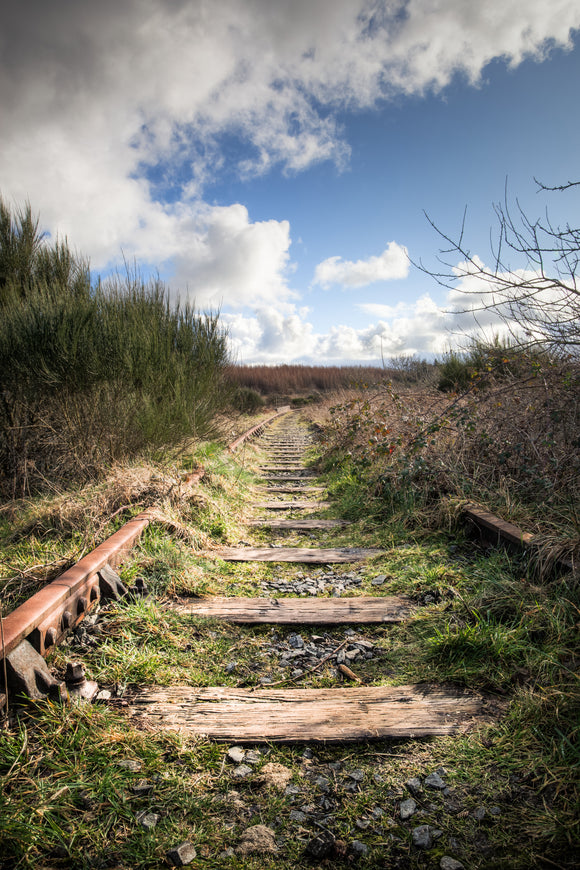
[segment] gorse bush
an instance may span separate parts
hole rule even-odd
[[[0,491],[9,496],[23,495],[50,481],[86,480],[102,471],[103,464],[190,437],[208,436],[215,413],[225,404],[226,391],[219,388],[228,359],[226,337],[215,314],[198,314],[191,305],[171,304],[166,288],[157,278],[145,282],[135,273],[92,285],[86,264],[71,254],[66,243],[49,244],[41,235],[29,207],[12,217],[6,203],[0,202]]]
[[[265,400],[260,393],[253,389],[248,387],[238,387],[233,391],[232,398],[232,407],[236,410],[242,413],[255,413],[265,406]]]

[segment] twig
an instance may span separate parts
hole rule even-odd
[[[317,670],[327,661],[335,655],[342,648],[348,644],[349,640],[347,639],[338,646],[330,653],[326,656],[315,666],[305,671],[298,677],[289,677],[274,683],[268,684],[268,688],[281,685],[288,682],[294,682],[304,677],[308,676]]]
[[[8,721],[9,705],[8,678],[7,680],[6,650],[4,636],[3,616],[1,602],[0,605],[0,631],[2,647],[3,666],[4,682],[6,705],[6,721]]]
[[[345,676],[352,681],[361,682],[360,678],[347,666],[341,663],[337,666],[339,671]]]

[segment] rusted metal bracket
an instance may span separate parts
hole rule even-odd
[[[107,564],[102,567],[98,573],[100,594],[104,597],[118,600],[126,595],[128,591],[122,582],[118,574]]]
[[[76,626],[103,595],[118,598],[126,590],[119,578],[111,568],[119,564],[150,521],[148,514],[142,514],[129,522],[97,548],[3,619],[3,643],[2,654],[9,663],[12,653],[20,649],[10,665],[18,692],[32,693],[30,697],[38,697],[38,691],[44,697],[54,691],[52,678],[45,665],[41,666],[39,661],[64,635]],[[31,655],[30,649],[37,654],[38,660]],[[26,646],[19,648],[25,640]]]
[[[22,695],[38,700],[48,697],[58,700],[64,700],[67,696],[65,684],[56,680],[50,672],[43,657],[39,654],[27,640],[22,640],[19,645],[6,656],[7,676],[11,694]]]

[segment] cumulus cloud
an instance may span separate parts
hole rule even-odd
[[[414,300],[392,306],[376,304],[361,304],[357,307],[377,319],[365,326],[358,328],[345,324],[334,325],[325,333],[317,333],[308,319],[308,309],[298,309],[292,304],[286,304],[283,312],[262,309],[249,316],[243,312],[226,318],[240,362],[278,363],[292,361],[320,364],[363,363],[378,363],[391,357],[414,354],[429,359],[453,349],[467,349],[475,338],[494,339],[522,335],[522,324],[512,318],[508,303],[490,305],[491,300],[498,302],[498,282],[490,277],[489,282],[483,282],[474,275],[462,275],[454,288],[449,289],[443,301],[438,304],[428,292]],[[558,304],[559,297],[552,287],[539,297],[541,303]],[[537,277],[536,273],[522,272],[522,276],[529,279]]]
[[[294,304],[285,304],[276,309],[269,307],[259,307],[249,316],[241,313],[224,315],[235,359],[241,363],[252,362],[275,363],[304,358],[316,353],[316,338],[313,334],[313,327],[306,319],[307,309],[297,310]]]
[[[383,253],[377,256],[372,256],[366,260],[347,261],[338,256],[331,257],[318,264],[315,270],[313,284],[320,284],[324,289],[336,284],[346,288],[352,288],[366,286],[379,281],[385,281],[406,278],[408,274],[410,264],[407,249],[391,240]]]
[[[528,0],[523,10],[521,0],[488,0],[484,3],[466,3],[462,0],[295,0],[288,4],[259,0],[227,0],[209,5],[199,0],[102,0],[98,3],[81,3],[76,0],[29,0],[5,5],[0,34],[0,100],[3,130],[0,145],[0,191],[20,202],[28,197],[52,232],[59,232],[90,256],[97,269],[119,258],[120,252],[157,261],[176,256],[192,284],[209,275],[211,257],[202,243],[198,262],[186,228],[198,212],[186,214],[166,202],[200,200],[206,182],[225,169],[245,176],[268,171],[275,163],[294,173],[325,159],[344,166],[350,153],[337,118],[339,111],[367,107],[398,93],[416,94],[444,88],[458,72],[476,84],[488,62],[499,56],[514,67],[525,57],[541,58],[552,45],[569,46],[571,28],[580,27],[580,8],[575,0]],[[360,283],[366,272],[340,260],[327,264],[326,271]],[[262,237],[266,259],[272,264],[272,235],[286,229],[260,226],[253,238]],[[233,166],[222,147],[224,135],[241,143]],[[258,279],[272,268],[253,259]],[[213,282],[217,294],[222,277]]]
[[[173,226],[178,235],[175,244],[176,249],[173,259],[175,270],[172,281],[181,294],[193,298],[200,307],[220,307],[224,305],[232,307],[257,306],[274,300],[278,304],[293,295],[287,284],[286,277],[289,262],[290,230],[288,221],[270,221],[252,222],[245,207],[239,204],[226,207],[181,208]]]

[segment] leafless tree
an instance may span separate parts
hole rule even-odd
[[[442,270],[431,270],[420,262],[416,265],[446,288],[474,294],[479,297],[477,303],[465,309],[471,312],[494,310],[507,326],[514,340],[521,345],[540,346],[554,352],[580,356],[580,227],[553,224],[548,214],[536,220],[531,220],[516,199],[515,208],[508,203],[507,184],[504,201],[494,206],[498,227],[495,237],[491,239],[492,267],[485,266],[477,255],[471,253],[465,241],[466,217],[464,213],[461,229],[456,239],[442,231],[427,214],[427,219],[446,245],[438,252]],[[552,187],[538,183],[539,190],[547,192],[564,192],[580,186],[579,180]],[[515,256],[521,265],[514,267],[508,261]]]

